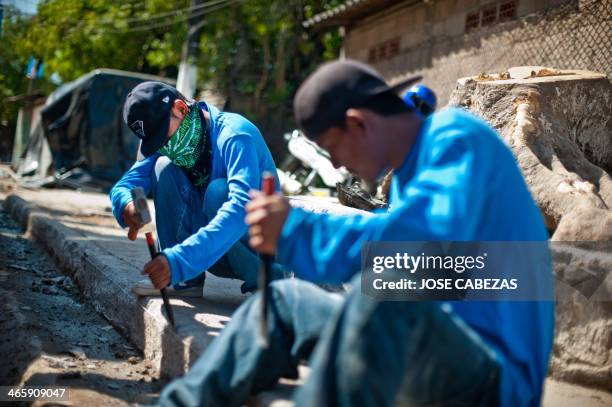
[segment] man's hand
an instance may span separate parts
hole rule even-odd
[[[138,230],[144,225],[140,222],[140,218],[137,213],[135,206],[133,202],[129,202],[124,208],[123,213],[123,221],[129,227],[128,234],[128,239],[133,241],[137,239]]]
[[[249,192],[252,199],[246,206],[247,214],[245,221],[249,226],[250,246],[257,251],[264,254],[275,254],[277,243],[283,227],[290,210],[290,206],[288,200],[279,193],[273,195],[267,196],[260,191],[253,190]]]
[[[144,275],[148,275],[153,285],[157,289],[161,289],[167,286],[171,282],[171,277],[170,266],[167,259],[164,255],[159,255],[145,265],[142,274]]]

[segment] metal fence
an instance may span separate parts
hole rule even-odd
[[[456,83],[458,78],[485,73],[504,72],[508,67],[530,65],[545,66],[558,69],[581,69],[604,73],[612,79],[612,0],[573,0],[560,3],[544,11],[531,14],[512,21],[454,37],[435,38],[428,44],[421,44],[413,49],[403,50],[400,64],[405,74],[422,73],[426,81],[440,96],[440,105],[445,104]],[[427,63],[423,63],[424,47],[427,53]]]

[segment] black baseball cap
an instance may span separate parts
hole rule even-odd
[[[170,119],[170,113],[174,102],[179,96],[179,92],[173,87],[161,82],[148,81],[139,84],[128,94],[123,109],[123,117],[125,122],[138,138],[142,139],[141,151],[144,156],[148,157],[164,145],[167,135]]]
[[[372,98],[387,93],[394,95],[411,85],[421,80],[422,76],[413,76],[391,86],[387,84],[381,75],[371,67],[363,63],[352,60],[336,60],[325,64],[320,67],[305,80],[296,93],[294,100],[294,113],[297,124],[306,134],[310,138],[315,138],[331,127],[338,126],[344,123],[346,111],[350,108],[365,107]]]

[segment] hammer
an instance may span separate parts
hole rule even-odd
[[[269,345],[267,330],[268,332],[267,313],[269,301],[269,294],[268,286],[270,282],[273,260],[273,255],[269,254],[263,254],[261,256],[263,265],[260,274],[259,286],[262,291],[261,304],[260,335],[260,344],[262,348],[267,349]],[[275,178],[273,174],[269,172],[263,172],[262,190],[265,195],[272,195],[275,191]]]
[[[141,223],[146,224],[151,222],[151,218],[145,194],[143,188],[139,187],[136,187],[131,190],[132,197],[137,214]],[[166,288],[165,287],[159,290],[163,301],[164,307],[168,320],[173,328],[175,328],[174,315],[169,300]],[[146,232],[145,235],[149,251],[152,259],[159,255],[158,249],[152,232]]]

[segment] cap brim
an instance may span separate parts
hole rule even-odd
[[[417,75],[410,77],[399,82],[389,87],[389,90],[392,91],[397,94],[401,93],[404,89],[422,80],[422,76],[420,75]]]
[[[144,156],[148,157],[152,155],[163,146],[167,136],[169,124],[169,119],[168,122],[161,128],[152,137],[148,137],[142,140],[141,151]]]

